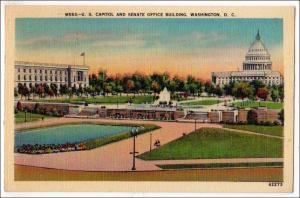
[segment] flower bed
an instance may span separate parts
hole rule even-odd
[[[36,144],[36,145],[25,144],[16,148],[15,151],[19,153],[34,154],[45,154],[52,153],[65,152],[74,151],[87,150],[87,148],[85,144],[83,143],[74,144],[66,143],[67,144],[62,144],[54,145],[56,144],[46,145],[40,145]]]

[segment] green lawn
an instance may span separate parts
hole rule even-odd
[[[45,118],[43,119],[53,118],[53,116],[39,114],[31,113],[27,112],[26,114],[26,118],[27,122],[37,121],[42,119],[43,116]],[[23,111],[18,111],[18,113],[15,113],[15,123],[20,123],[25,122],[25,112]]]
[[[68,103],[85,102],[97,104],[108,104],[127,103],[130,98],[131,97],[133,98],[133,103],[135,104],[139,104],[148,102],[149,103],[154,101],[154,96],[148,95],[137,95],[135,96],[98,96],[94,98],[92,97],[85,98],[83,97],[65,98],[61,98],[55,99],[57,98],[49,99],[36,99],[32,101],[41,102],[57,102]]]
[[[239,108],[249,108],[262,107],[266,107],[270,109],[282,109],[283,107],[283,103],[267,101],[245,101],[243,102],[242,101],[238,102],[232,103],[233,106]]]
[[[138,156],[140,158],[146,160],[157,160],[202,159],[233,158],[264,158],[283,157],[283,141],[280,139],[248,134],[243,134],[236,132],[227,131],[223,129],[211,128],[203,128],[171,142],[156,149],[151,152],[147,152]]]
[[[224,125],[225,128],[229,128],[242,130],[255,132],[258,133],[273,135],[278,136],[283,136],[283,126],[280,125],[276,126],[270,126],[252,125],[233,125],[235,124],[229,125],[228,124]]]
[[[263,163],[217,163],[199,164],[179,164],[163,165],[159,165],[157,166],[163,169],[202,169],[221,168],[239,168],[258,167],[283,167],[283,162],[265,162],[267,163],[261,162]]]
[[[185,102],[181,102],[180,104],[185,106],[198,105],[212,105],[217,104],[223,102],[220,100],[214,99],[210,99],[208,100],[201,100],[195,101]]]
[[[129,132],[125,133],[117,134],[116,135],[110,136],[106,138],[98,139],[91,140],[84,143],[86,145],[87,149],[91,149],[95,148],[111,143],[116,142],[121,140],[126,139],[131,137],[131,133]],[[159,126],[155,125],[138,125],[144,127],[143,129],[139,131],[139,135],[147,132],[155,130],[160,128]]]

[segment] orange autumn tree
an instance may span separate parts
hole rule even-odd
[[[269,90],[265,87],[261,88],[258,89],[256,94],[257,96],[258,97],[264,100],[264,102],[267,98],[269,94]]]

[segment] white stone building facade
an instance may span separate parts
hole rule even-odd
[[[19,61],[15,61],[15,87],[17,88],[19,83],[28,86],[26,87],[34,86],[38,84],[48,84],[50,87],[50,84],[56,84],[59,91],[60,85],[66,85],[69,87],[73,87],[74,85],[78,88],[80,86],[84,88],[89,85],[89,68],[86,66],[78,65],[58,64],[42,63]]]
[[[262,82],[267,85],[279,85],[283,84],[283,78],[280,73],[276,71],[272,71],[272,63],[269,52],[261,40],[259,31],[256,36],[255,40],[251,45],[247,53],[246,54],[245,59],[243,63],[243,71],[221,72],[212,72],[212,82],[217,85],[222,85],[227,84],[234,81],[243,81],[250,82],[254,80],[258,80]]]

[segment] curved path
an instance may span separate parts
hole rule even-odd
[[[264,134],[265,133],[260,133],[249,131],[237,129],[229,128],[224,128],[226,127],[222,128],[223,130],[232,131],[240,133],[250,134],[262,136],[274,138],[281,139],[283,139],[283,137],[278,136],[274,135]]]
[[[39,167],[70,170],[99,171],[126,171],[131,170],[132,164],[132,155],[128,154],[132,151],[133,142],[132,144],[132,138],[130,138],[94,149],[85,151],[67,152],[51,154],[34,155],[15,153],[15,164]],[[153,124],[160,126],[161,128],[152,132],[152,142],[157,139],[159,139],[162,145],[167,143],[182,136],[183,132],[187,134],[194,131],[194,123],[165,122],[155,121],[125,120],[119,120],[97,119],[93,120],[89,119],[63,118],[58,119],[52,119],[45,121],[41,121],[30,123],[26,123],[16,126],[17,129],[25,127],[27,128],[39,126],[45,126],[50,125],[83,121],[98,123],[110,123],[114,122],[119,123]],[[150,145],[150,136],[148,132],[137,137],[136,142],[136,151],[143,153],[149,151]],[[137,170],[156,170],[161,169],[154,164],[140,159],[136,159],[136,166]],[[208,127],[222,127],[221,125],[213,124],[197,124],[197,128]]]

